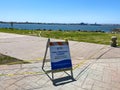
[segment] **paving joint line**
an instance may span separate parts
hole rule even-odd
[[[41,74],[42,75],[46,73],[44,72],[25,72],[23,73],[10,74],[0,74],[0,76],[10,76],[23,75],[28,75]],[[84,60],[75,66],[74,65],[73,70],[77,69],[79,67],[85,63],[85,62],[90,61],[91,58],[102,50],[106,48],[108,46],[104,46],[104,47],[100,49],[100,50],[96,52],[87,59]],[[46,72],[49,73],[49,72],[50,71]]]

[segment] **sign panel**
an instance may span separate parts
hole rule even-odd
[[[51,69],[53,70],[62,69],[71,68],[72,66],[70,54],[68,42],[50,42],[50,50],[51,64]]]

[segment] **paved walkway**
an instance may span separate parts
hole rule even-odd
[[[36,37],[28,36],[12,34],[0,33],[0,53],[7,55],[24,60],[31,61],[31,60],[33,61],[29,64],[7,65],[1,65],[0,68],[0,90],[69,90],[67,89],[76,90],[120,90],[120,61],[120,48],[114,48],[106,45],[102,45],[87,43],[81,42],[69,41],[70,45],[71,56],[72,58],[73,68],[74,80],[67,76],[69,76],[69,71],[65,72],[63,72],[55,73],[54,76],[56,80],[55,81],[51,81],[51,73],[49,73],[45,74],[41,68],[42,64],[42,60],[44,55],[47,39],[48,38]],[[50,62],[46,62],[45,67],[46,70],[50,69]],[[57,85],[53,85],[53,82],[57,83],[55,84]],[[49,52],[47,57],[49,58]]]

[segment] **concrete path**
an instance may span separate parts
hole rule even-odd
[[[38,37],[28,36],[13,34],[0,33],[0,53],[14,57],[19,59],[31,61],[30,60],[34,61],[29,64],[7,65],[1,65],[0,68],[0,90],[69,90],[67,89],[76,90],[120,90],[120,48],[114,48],[107,45],[103,45],[87,43],[81,42],[69,41],[72,60],[73,66],[74,80],[69,77],[67,77],[69,73],[69,71],[68,70],[68,74],[64,72],[55,73],[54,75],[56,79],[56,81],[58,85],[53,85],[53,81],[50,80],[51,74],[52,73],[45,74],[41,68],[42,64],[42,60],[44,55],[47,39],[47,38]],[[50,62],[46,62],[45,67],[46,70],[50,69]],[[49,52],[47,57],[49,58]]]

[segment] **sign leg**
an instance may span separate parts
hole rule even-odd
[[[52,71],[52,80],[54,80],[54,73]]]
[[[71,67],[71,75],[73,79],[73,71]]]
[[[43,61],[42,69],[44,69],[44,66],[45,62],[48,49],[49,45],[50,39],[48,39],[46,47],[46,49]]]

